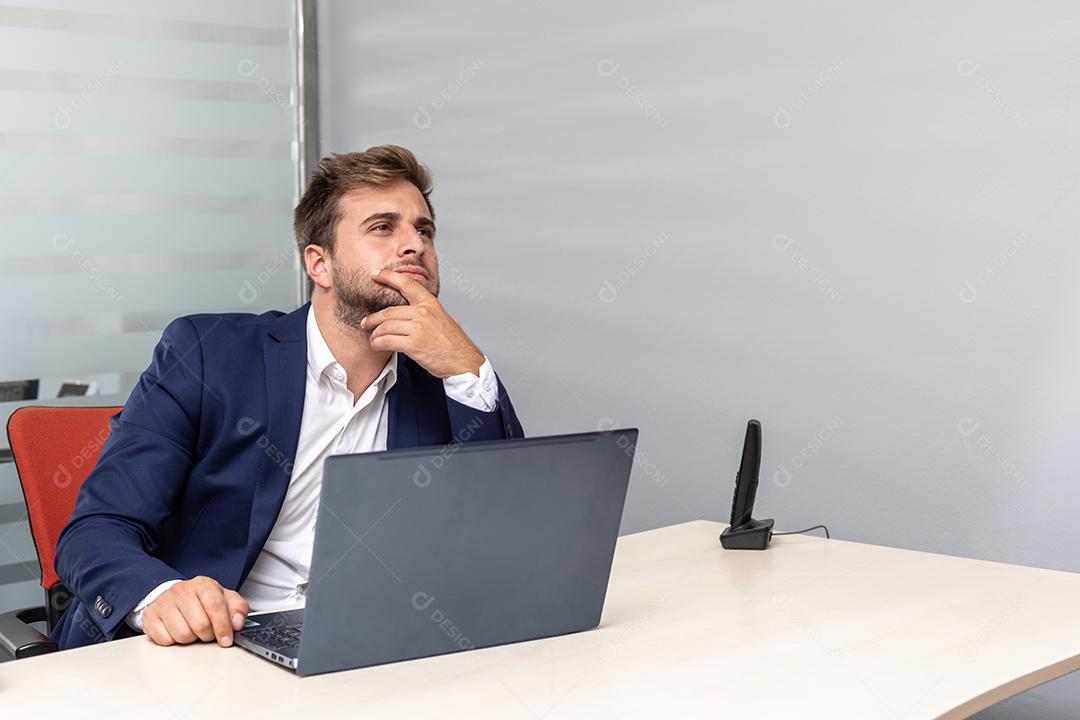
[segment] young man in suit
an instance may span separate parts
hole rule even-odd
[[[56,571],[76,597],[52,633],[63,649],[142,632],[159,645],[213,642],[228,647],[248,612],[300,603],[306,588],[324,460],[328,455],[523,436],[523,432],[507,394],[486,358],[439,302],[439,274],[429,173],[407,149],[388,145],[322,159],[294,213],[294,226],[309,284],[311,302],[290,313],[192,315],[174,320],[165,330],[151,361],[121,412],[110,420],[111,432],[97,464],[82,486],[72,515],[58,542]]]

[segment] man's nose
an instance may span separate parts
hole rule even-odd
[[[403,236],[398,239],[398,255],[421,254],[424,248],[423,242],[414,228],[403,231]]]

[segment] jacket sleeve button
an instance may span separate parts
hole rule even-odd
[[[95,601],[95,608],[102,617],[107,618],[111,613],[111,606],[100,596],[98,596]]]

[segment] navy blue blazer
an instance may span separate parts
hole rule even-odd
[[[58,541],[55,570],[76,597],[50,635],[64,649],[108,640],[127,633],[124,618],[156,585],[173,578],[212,577],[225,588],[238,589],[244,582],[271,531],[284,500],[297,447],[305,395],[307,356],[307,304],[290,313],[191,315],[170,322],[155,349],[152,361],[120,412],[110,420],[111,431],[97,463],[79,491],[74,511]],[[524,436],[523,431],[501,381],[496,411],[482,412],[447,398],[442,381],[401,353],[396,384],[389,390],[388,449]]]

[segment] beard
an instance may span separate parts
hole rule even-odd
[[[343,324],[361,331],[360,321],[368,315],[390,307],[407,305],[408,301],[400,292],[373,279],[368,272],[355,268],[341,268],[337,265],[331,265],[331,276],[335,291],[336,301],[335,314]],[[439,292],[439,281],[436,273],[434,294],[437,298]],[[403,264],[420,264],[418,263],[398,263]]]

